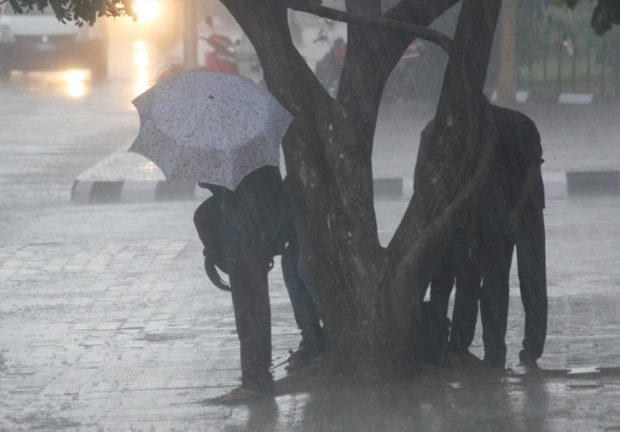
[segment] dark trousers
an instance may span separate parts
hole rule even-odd
[[[483,228],[481,245],[482,267],[482,274],[483,278],[480,299],[480,312],[483,330],[484,358],[492,367],[505,368],[507,350],[505,341],[509,302],[509,278],[514,244],[510,238],[502,233],[485,232]]]
[[[240,236],[232,241],[226,230],[225,221],[221,216],[218,203],[210,197],[195,212],[194,220],[197,231],[204,247],[204,255],[221,270],[226,272],[229,276],[237,332],[240,343],[240,354],[243,386],[258,392],[268,394],[273,392],[273,379],[269,369],[271,362],[271,315],[268,288],[269,261],[259,254],[252,253],[249,243]],[[212,266],[205,265],[208,275]],[[217,279],[219,275],[211,273],[210,277]]]
[[[268,276],[269,266],[267,262],[243,250],[237,257],[231,260],[229,276],[235,317],[236,328],[240,343],[240,352],[242,376],[242,386],[258,392],[268,394],[273,392],[273,378],[269,370],[271,362],[271,314],[268,290]]]
[[[526,208],[523,213],[520,227],[516,236],[516,247],[520,290],[525,316],[525,325],[523,345],[523,349],[530,358],[537,359],[542,356],[546,339],[548,307],[546,271],[545,230],[543,213],[541,209]]]
[[[449,348],[457,354],[467,351],[473,340],[475,332],[478,310],[478,303],[480,296],[480,265],[478,257],[477,245],[473,243],[472,239],[468,239],[465,229],[459,229],[455,232],[453,241],[439,263],[435,276],[431,282],[431,306],[436,317],[445,318],[448,314],[449,299],[453,288],[456,283],[455,302],[450,329],[449,342]]]
[[[295,321],[302,334],[302,340],[304,348],[314,352],[321,351],[323,346],[323,332],[320,322],[320,311],[316,298],[311,290],[311,286],[306,274],[303,270],[303,265],[297,245],[291,241],[287,246],[282,256],[282,269],[285,285],[287,289],[293,310]]]
[[[467,352],[474,338],[479,304],[483,333],[485,359],[494,367],[503,368],[506,360],[506,346],[505,342],[509,297],[509,276],[512,257],[513,242],[495,226],[487,225],[473,238],[467,238],[464,230],[458,230],[450,247],[440,263],[437,274],[431,284],[431,302],[436,315],[446,317],[450,294],[456,281],[455,301],[450,332],[449,349],[456,354]]]

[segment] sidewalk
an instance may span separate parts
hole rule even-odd
[[[552,378],[530,381],[512,377],[499,383],[477,382],[426,383],[376,389],[331,389],[313,393],[278,397],[275,403],[233,408],[204,405],[199,402],[231,389],[239,380],[238,345],[229,295],[212,287],[203,274],[200,247],[190,222],[195,202],[163,204],[101,205],[95,213],[80,205],[58,210],[35,223],[30,231],[0,249],[0,430],[135,431],[406,431],[495,430],[578,431],[616,431],[620,423],[620,378],[613,374],[594,376],[586,379]],[[620,272],[616,265],[620,255],[613,239],[619,236],[620,202],[584,203],[556,200],[548,211],[550,310],[549,339],[541,366],[553,370],[588,366],[611,368],[620,365],[620,301],[616,293]],[[299,340],[277,262],[270,275],[273,316],[274,363],[282,361]],[[512,298],[508,337],[509,365],[514,367],[520,344],[523,319],[518,296]],[[381,236],[384,241],[391,235],[406,202],[378,202]],[[478,335],[474,350],[482,349]]]

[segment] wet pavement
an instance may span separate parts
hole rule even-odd
[[[235,408],[206,406],[199,402],[231,389],[239,380],[238,347],[229,295],[212,287],[202,272],[200,246],[190,225],[194,202],[84,206],[63,206],[48,209],[35,220],[21,224],[0,246],[0,407],[0,430],[243,430],[374,431],[381,427],[387,430],[495,430],[501,424],[505,430],[602,431],[620,425],[620,376],[613,375],[584,379],[553,378],[524,380],[453,382],[425,382],[380,389],[331,389],[314,393],[279,397],[273,404]],[[620,365],[620,302],[616,293],[620,275],[615,264],[620,257],[613,240],[619,236],[620,201],[600,200],[587,203],[573,200],[560,200],[550,203],[548,214],[550,301],[549,339],[541,365],[551,370],[585,366],[614,367]],[[270,277],[273,314],[274,362],[280,362],[299,341],[278,264]],[[509,366],[516,366],[523,320],[518,297],[513,297],[508,332]],[[404,206],[403,202],[378,202],[382,236],[387,239]],[[606,239],[610,243],[589,249],[590,239]],[[474,343],[474,351],[481,352],[479,336]]]
[[[577,377],[560,376],[425,380],[372,389],[340,387],[287,396],[246,407],[207,406],[201,401],[227,391],[239,382],[238,345],[229,295],[212,287],[202,272],[201,249],[191,222],[196,202],[79,206],[69,203],[70,187],[76,175],[120,146],[125,145],[137,129],[137,118],[128,101],[134,94],[144,71],[138,68],[127,77],[121,71],[135,67],[133,50],[143,46],[129,44],[130,50],[114,54],[111,80],[87,87],[81,96],[64,90],[62,75],[18,76],[0,87],[0,197],[0,430],[133,431],[491,431],[620,431],[620,376],[612,368],[620,367],[620,266],[620,248],[620,197],[550,200],[546,209],[550,306],[549,339],[540,365],[549,370],[599,366],[607,372]],[[577,124],[574,134],[592,139],[564,143],[570,133],[550,134],[546,163],[561,168],[580,160],[591,168],[620,164],[605,134],[615,135],[613,128],[598,132]],[[406,115],[388,137],[386,128],[398,117],[387,107],[378,133],[377,170],[403,175],[410,169],[410,149],[403,139],[413,136]],[[299,340],[277,262],[270,276],[273,311],[274,362],[280,363]],[[522,334],[523,318],[514,273],[508,334],[509,366],[515,367]],[[406,201],[379,201],[377,205],[381,238],[387,242],[405,208]],[[571,123],[562,115],[541,126],[552,133],[553,125]],[[482,343],[478,334],[473,351],[480,353]],[[590,110],[584,119],[596,117]]]

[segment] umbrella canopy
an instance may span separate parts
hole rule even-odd
[[[279,166],[281,140],[293,117],[265,90],[241,75],[222,74],[196,70],[183,72],[155,85],[133,101],[138,111],[141,124],[139,134],[129,150],[143,155],[158,165],[169,181],[179,180],[210,183],[234,190],[243,178],[254,170],[267,165]]]

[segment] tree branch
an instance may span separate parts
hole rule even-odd
[[[407,48],[416,37],[410,33],[374,29],[366,26],[348,25],[347,51],[339,87],[338,100],[350,117],[360,119],[355,123],[361,138],[358,144],[368,155],[372,152],[379,107],[384,88],[389,76]],[[461,0],[405,0],[384,13],[383,17],[426,27]],[[374,12],[371,4],[363,1],[361,5],[354,0],[348,0],[347,11],[369,15],[377,15],[381,12]],[[365,92],[360,92],[358,83],[364,83]],[[371,68],[366,66],[372,64]]]
[[[449,55],[451,51],[453,42],[451,38],[442,33],[428,28],[407,23],[388,18],[380,17],[375,17],[347,12],[315,4],[307,0],[285,0],[286,4],[290,9],[311,14],[325,18],[346,23],[366,26],[375,28],[381,30],[388,30],[409,33],[418,38],[437,44]]]
[[[414,208],[413,200],[388,247],[390,256],[400,258],[420,236],[420,227],[430,222],[447,204],[439,199],[442,195],[437,193],[437,188],[443,185],[451,190],[450,197],[459,189],[458,185],[464,182],[468,176],[467,172],[472,169],[471,155],[466,154],[472,143],[462,147],[463,137],[451,136],[450,131],[467,130],[472,107],[478,95],[482,94],[495,27],[502,0],[469,0],[464,2],[456,32],[455,47],[447,69],[435,121],[436,125],[432,138],[433,142],[434,159],[441,161],[449,156],[457,168],[442,169],[439,173],[439,166],[435,167],[434,172],[429,178],[429,182],[435,181],[435,186],[428,184],[414,186],[422,200],[418,207],[425,208],[420,215]],[[455,125],[450,128],[442,128],[449,121]]]

